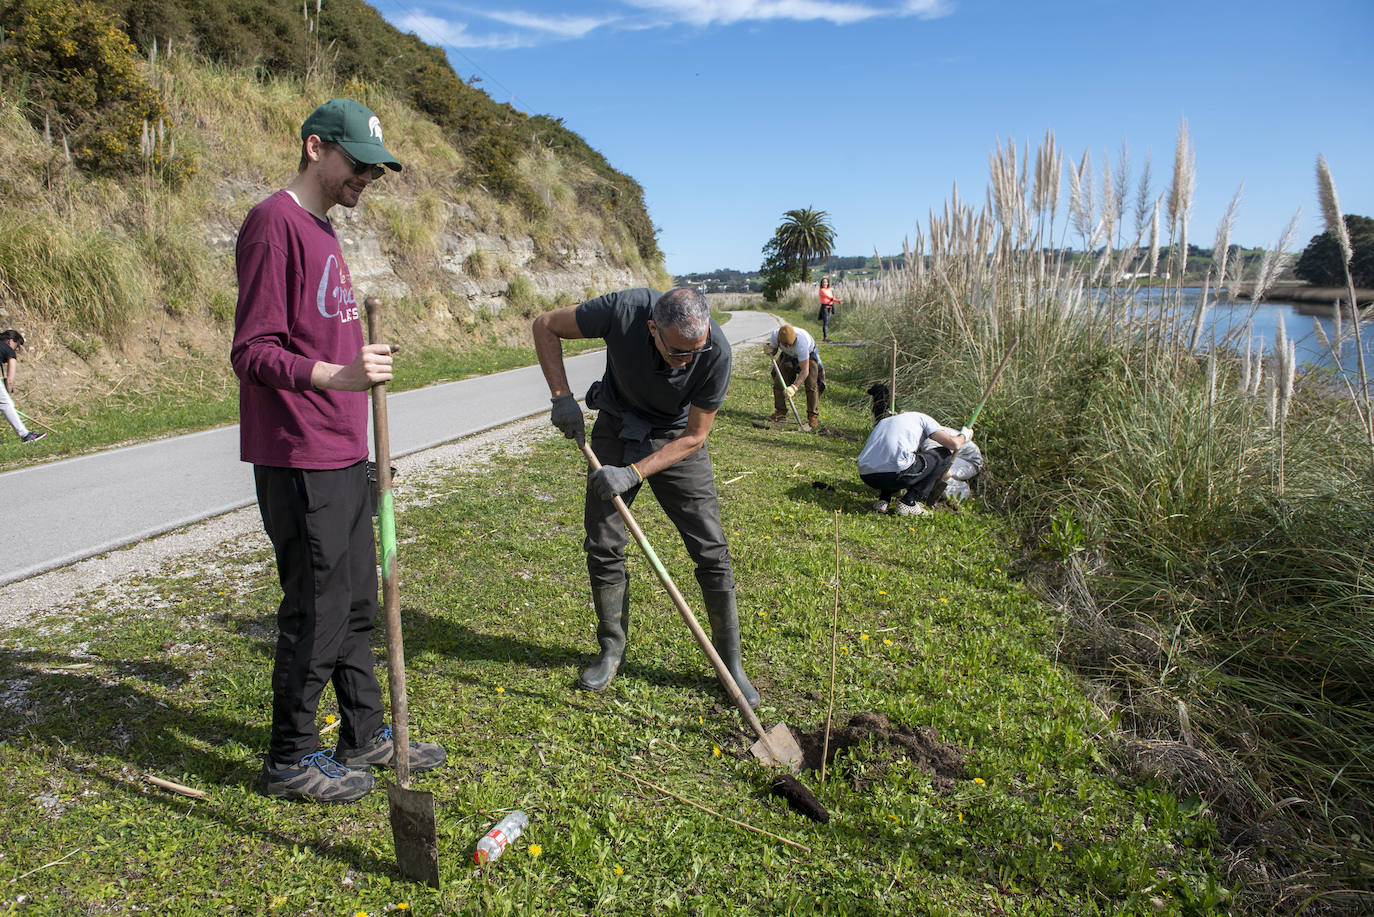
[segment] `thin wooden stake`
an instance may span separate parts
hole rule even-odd
[[[660,786],[620,770],[612,765],[605,764],[609,769],[642,785],[697,809],[707,814],[735,825],[768,837],[809,853],[813,852],[810,847],[777,835],[744,822],[729,817]]]
[[[835,575],[831,649],[829,699],[826,721],[821,762],[820,785],[824,786],[826,775],[826,763],[828,756],[828,747],[831,730],[834,704],[837,649],[838,613],[840,589],[839,510],[837,509],[834,516],[835,524]]]
[[[205,797],[206,792],[169,781],[150,775],[145,775],[145,780],[150,783],[161,788],[195,799],[201,799]]]
[[[898,352],[898,342],[894,332],[892,339],[893,351],[892,349],[891,378],[888,408],[890,412],[896,413],[896,383]]]

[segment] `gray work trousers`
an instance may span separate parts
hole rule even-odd
[[[660,505],[678,530],[694,563],[696,579],[703,590],[732,590],[735,586],[727,541],[721,524],[713,470],[707,449],[703,447],[691,455],[649,477],[647,481]],[[625,562],[626,528],[612,501],[601,499],[588,484],[584,514],[587,565],[592,588],[614,585],[626,581]],[[620,466],[635,462],[677,437],[680,432],[661,438],[655,437],[645,446],[619,439],[620,420],[602,410],[592,429],[590,443],[599,461],[606,466]],[[642,484],[621,495],[627,505],[631,505]]]

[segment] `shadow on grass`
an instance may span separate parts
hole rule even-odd
[[[837,509],[850,514],[868,510],[876,496],[876,492],[858,480],[834,479],[831,475],[815,479],[810,483],[795,484],[787,490],[787,496],[795,502],[809,504],[831,513]]]
[[[93,657],[8,649],[0,651],[0,682],[12,691],[0,716],[0,740],[20,742],[46,755],[77,757],[80,775],[98,779],[120,794],[136,797],[140,806],[158,805],[183,818],[188,800],[153,790],[145,792],[139,780],[144,773],[174,778],[185,773],[199,787],[245,788],[256,793],[257,759],[247,767],[241,757],[221,752],[228,742],[267,748],[266,728],[213,712],[212,702],[185,703],[178,700],[189,673],[173,664],[143,661],[124,663]],[[308,831],[297,837],[266,826],[238,803],[211,797],[193,803],[196,816],[217,821],[238,834],[261,839],[288,850],[297,845],[310,846],[321,855],[348,866],[376,872],[396,872],[394,864],[378,858],[350,842],[322,846],[312,842]],[[125,763],[125,778],[89,764],[112,760]],[[263,800],[261,804],[294,806],[299,804]],[[155,691],[154,685],[169,689],[164,693]]]
[[[596,655],[594,635],[595,617],[588,611],[585,650],[565,645],[539,642],[531,638],[479,631],[455,621],[412,608],[403,608],[406,631],[407,655],[426,653],[440,654],[460,662],[485,661],[512,664],[521,664],[540,669],[574,667],[580,670],[592,662]],[[673,688],[694,688],[701,684],[700,676],[692,672],[668,669],[636,662],[634,650],[634,623],[632,615],[629,645],[625,662],[617,676],[638,678],[655,686]],[[474,670],[465,674],[449,676],[474,685],[484,684],[489,676],[483,671]],[[575,688],[577,680],[571,679],[568,685]]]

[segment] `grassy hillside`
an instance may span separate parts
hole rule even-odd
[[[458,108],[435,114],[429,97],[395,75],[438,68],[439,52],[375,23],[329,51],[331,12],[352,25],[380,18],[368,7],[325,7],[315,33],[293,20],[274,29],[264,4],[187,4],[185,28],[173,29],[175,4],[114,4],[122,19],[96,5],[62,0],[1,1],[0,152],[11,165],[0,179],[0,325],[22,328],[29,341],[18,375],[20,408],[65,429],[91,423],[95,415],[127,413],[126,394],[153,401],[189,390],[221,399],[233,391],[226,358],[235,294],[231,242],[247,209],[293,176],[299,152],[298,125],[318,103],[334,95],[353,95],[374,109],[386,125],[388,144],[407,168],[376,183],[351,219],[350,231],[373,233],[411,295],[388,303],[392,337],[414,355],[523,344],[525,318],[557,302],[572,302],[590,291],[578,288],[547,300],[535,295],[525,270],[557,270],[571,247],[599,241],[614,264],[662,283],[666,278],[637,183],[613,171],[583,140],[547,118],[526,118],[449,74],[444,94]],[[441,238],[475,233],[532,238],[536,259],[528,267],[474,254],[463,267],[466,276],[509,285],[509,318],[473,312],[451,289],[451,276],[438,267]],[[268,36],[299,52],[323,41],[315,67],[256,46]],[[152,44],[154,20],[166,24],[174,40]],[[379,72],[358,67],[350,58],[389,61]],[[256,30],[215,17],[232,15],[258,19]],[[134,48],[125,25],[149,40],[146,50]],[[209,39],[251,42],[235,51]],[[508,180],[493,178],[496,164]]]

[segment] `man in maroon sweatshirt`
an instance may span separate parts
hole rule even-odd
[[[371,767],[391,764],[393,749],[369,642],[379,603],[367,464],[368,389],[392,378],[392,345],[365,344],[359,307],[328,211],[337,204],[352,208],[372,182],[402,165],[384,148],[379,118],[351,99],[333,99],[317,108],[301,126],[301,158],[295,179],[249,211],[236,242],[236,265],[239,287],[231,361],[240,382],[241,459],[253,464],[258,501],[265,529],[274,547],[282,591],[272,683],[273,705],[271,744],[258,784],[264,795],[332,802],[354,801],[373,789]],[[326,682],[333,684],[341,715],[340,743],[333,753],[320,748],[315,710]],[[446,758],[439,745],[411,742],[410,765],[415,772],[437,768]]]

